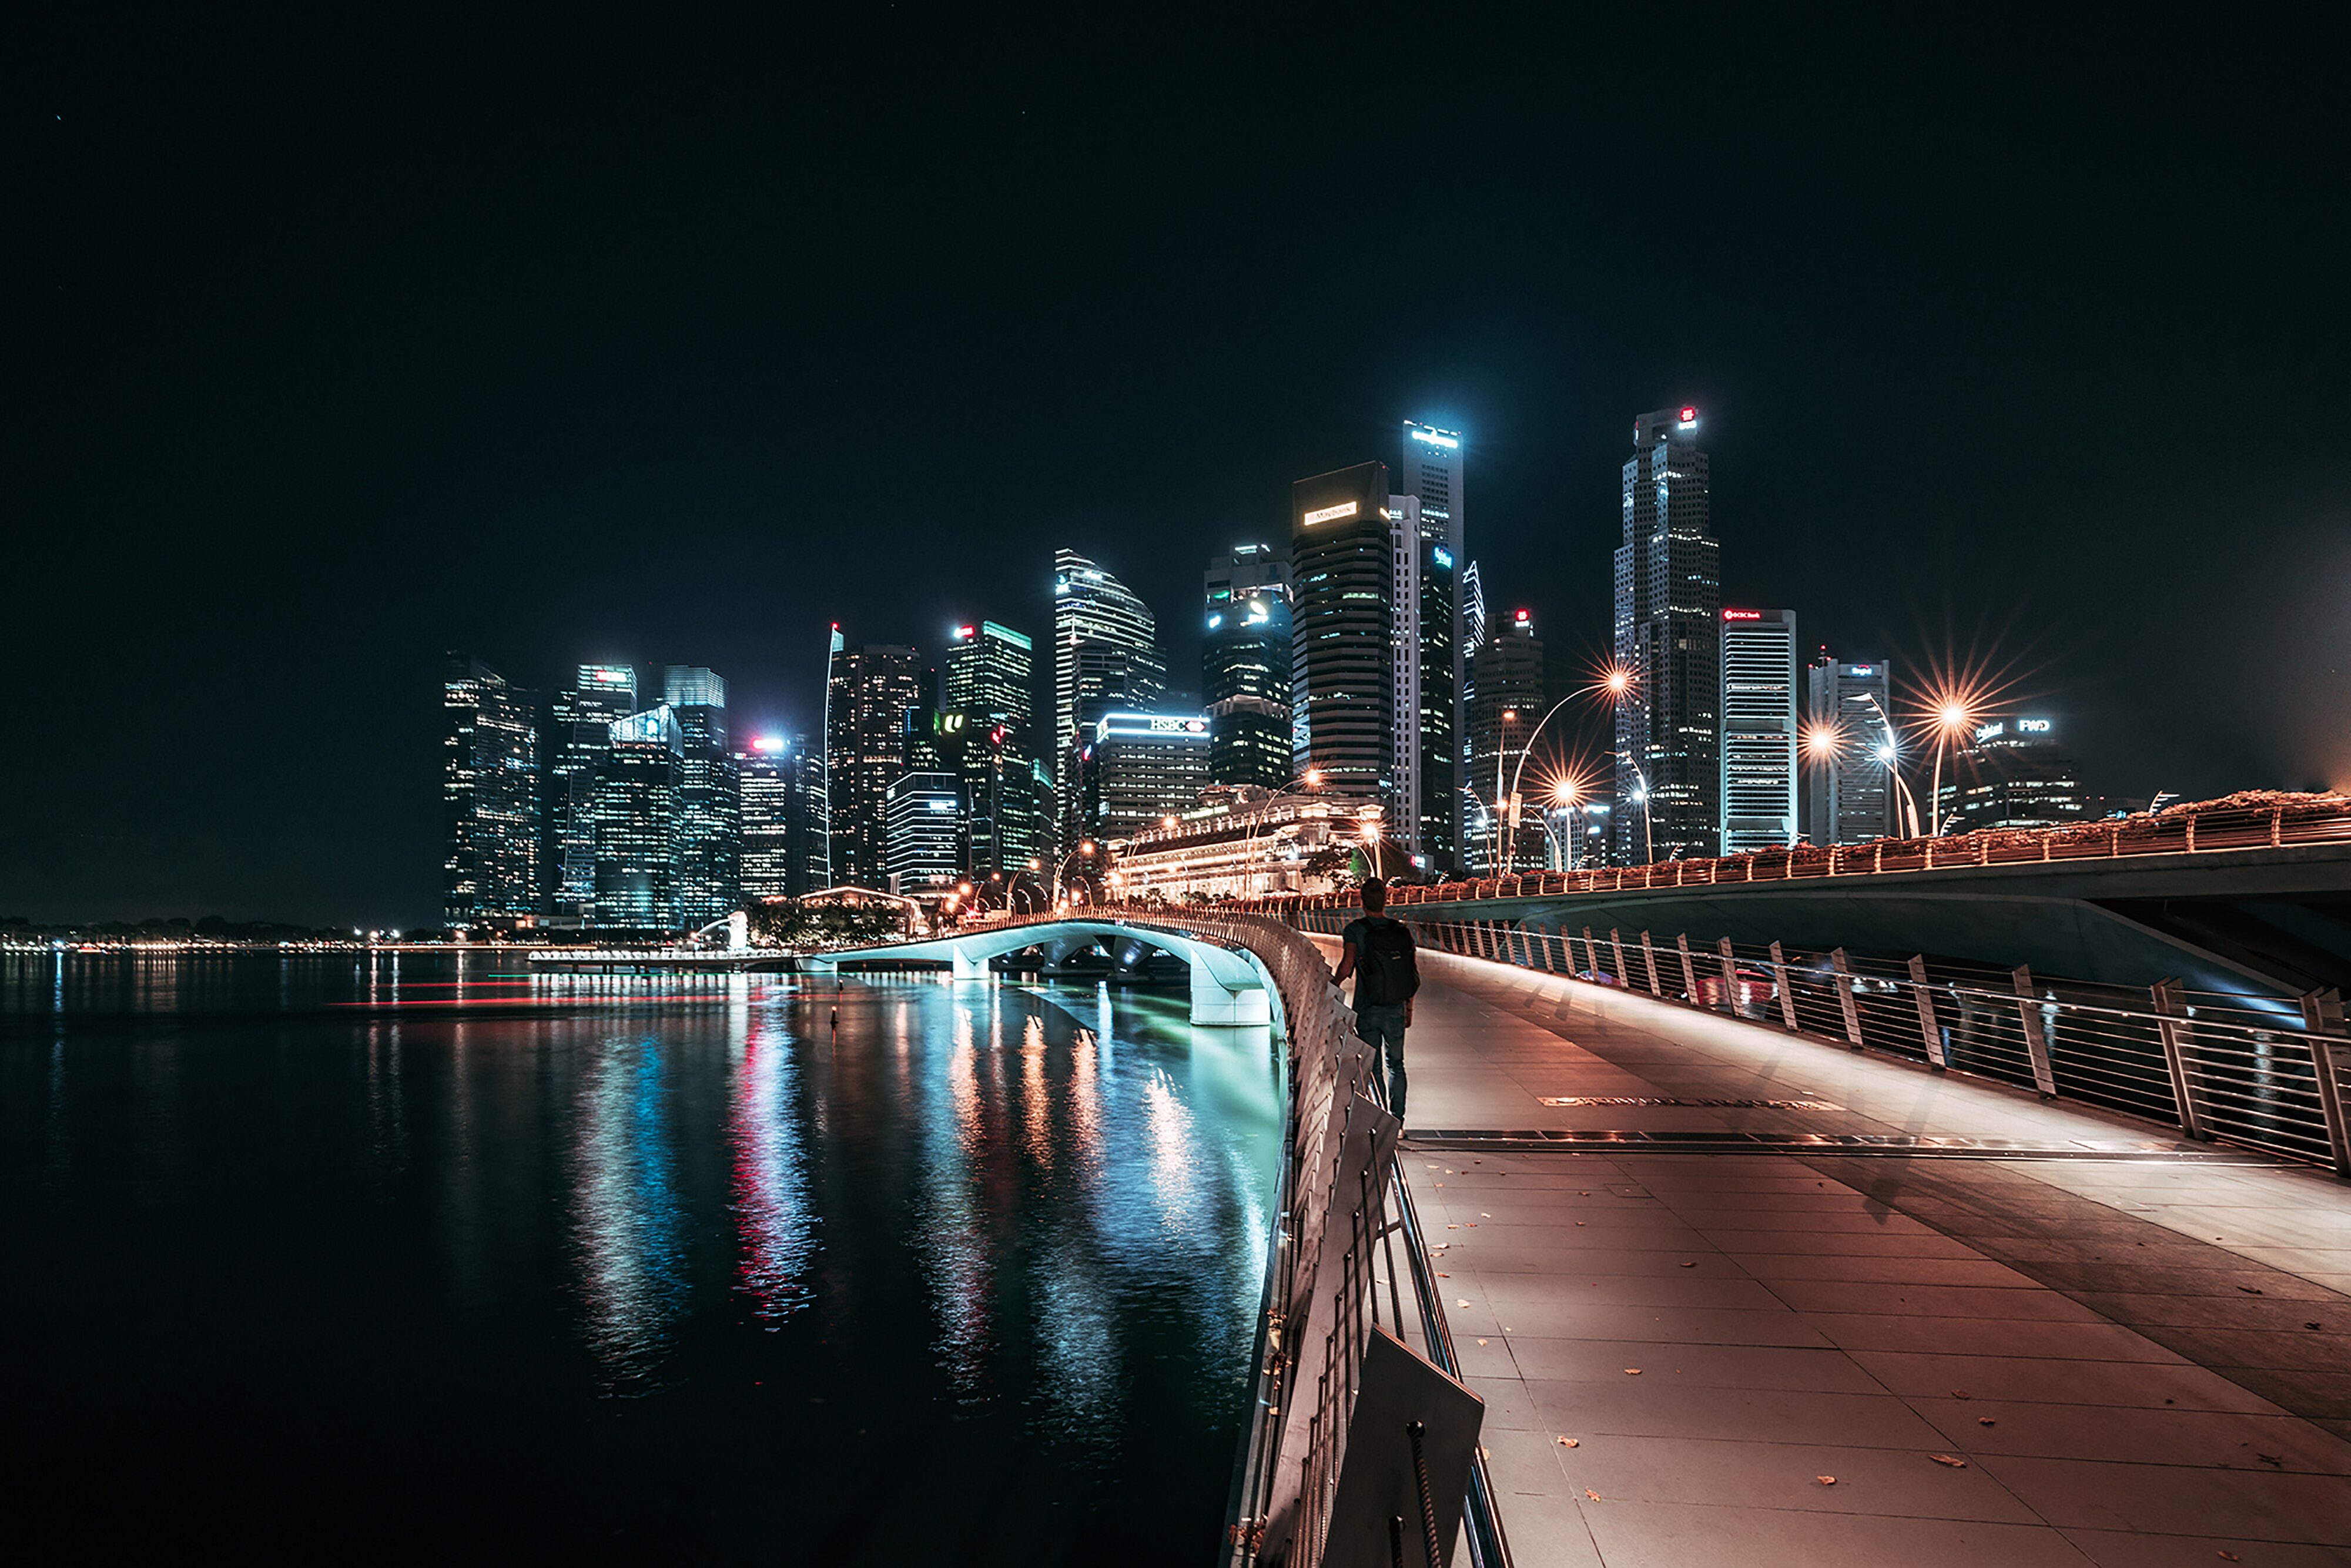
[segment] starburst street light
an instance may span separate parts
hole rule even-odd
[[[1933,779],[1930,789],[1929,837],[1940,836],[1940,776],[1945,750],[1954,737],[1965,735],[1976,726],[1985,703],[1984,695],[1970,685],[1948,681],[1929,695],[1927,717],[1935,736],[1936,746]]]

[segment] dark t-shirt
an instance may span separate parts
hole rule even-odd
[[[1383,915],[1364,916],[1351,922],[1343,929],[1342,937],[1343,943],[1353,949],[1356,961],[1356,998],[1354,1005],[1358,1007],[1364,1005],[1361,999],[1363,966],[1369,926],[1374,920],[1384,925],[1401,925]],[[1401,1007],[1403,1003],[1399,1002],[1388,1005]]]

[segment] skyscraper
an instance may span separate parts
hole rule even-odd
[[[1208,782],[1209,731],[1206,718],[1199,714],[1113,711],[1100,718],[1081,754],[1082,832],[1098,840],[1123,839],[1160,824],[1164,817],[1193,809]]]
[[[542,748],[546,778],[542,829],[542,878],[547,885],[549,913],[568,923],[593,921],[595,890],[592,794],[596,766],[610,744],[610,724],[635,711],[635,676],[629,666],[582,664],[576,667],[574,685],[558,692],[551,701],[549,727]]]
[[[1468,869],[1488,873],[1541,864],[1543,827],[1540,812],[1547,802],[1529,797],[1536,794],[1520,761],[1549,705],[1545,648],[1535,632],[1531,612],[1520,609],[1504,622],[1491,622],[1492,633],[1472,656],[1474,695],[1468,711],[1469,761],[1465,789],[1479,801],[1462,845],[1462,857]],[[1516,782],[1520,799],[1516,829],[1510,827],[1509,798]]]
[[[732,913],[740,904],[741,817],[738,773],[728,745],[726,681],[705,667],[670,665],[665,670],[665,701],[676,718],[681,738],[681,760],[675,805],[678,815],[674,841],[677,872],[674,918],[695,926]]]
[[[1802,758],[1810,782],[1806,796],[1807,839],[1815,846],[1862,843],[1903,832],[1899,806],[1889,785],[1888,762],[1898,743],[1891,729],[1890,667],[1886,660],[1837,661],[1824,650],[1807,668],[1807,726],[1822,735],[1823,745]]]
[[[1467,625],[1465,440],[1463,434],[1407,420],[1404,428],[1398,487],[1418,503],[1422,557],[1418,568],[1418,846],[1435,870],[1448,871],[1458,867],[1463,817],[1461,781],[1468,695],[1468,662],[1474,647]],[[1477,616],[1483,620],[1482,596]]]
[[[884,801],[885,840],[883,871],[886,889],[912,897],[941,894],[958,880],[963,864],[965,821],[958,783],[950,774],[925,770],[902,772],[886,789]]]
[[[533,694],[513,686],[481,662],[452,653],[444,683],[444,918],[452,927],[529,923],[539,909],[539,759]]]
[[[1614,654],[1633,682],[1616,711],[1616,799],[1625,806],[1612,814],[1612,844],[1621,861],[1636,861],[1646,841],[1659,860],[1716,854],[1720,843],[1719,547],[1711,533],[1708,455],[1697,446],[1698,410],[1686,406],[1642,414],[1634,424],[1634,455],[1622,467],[1622,542],[1614,554]]]
[[[1293,706],[1303,716],[1301,747],[1293,757],[1293,772],[1318,769],[1323,787],[1346,797],[1386,802],[1393,798],[1396,712],[1393,607],[1396,590],[1386,466],[1376,461],[1298,481],[1292,486]]]
[[[2043,716],[1990,720],[1979,726],[1970,740],[1951,753],[1943,769],[1938,796],[1941,831],[1947,834],[1981,830],[2053,827],[2080,821],[2090,812],[2074,765],[2059,746],[2055,721]]]
[[[1212,782],[1280,789],[1291,780],[1290,709],[1292,655],[1292,623],[1288,559],[1266,545],[1241,545],[1210,561],[1204,577],[1205,626],[1201,685],[1210,728],[1209,776]]]
[[[1797,647],[1793,611],[1725,609],[1721,612],[1720,647],[1722,736],[1720,799],[1722,802],[1721,847],[1726,855],[1788,846],[1797,841],[1798,748]]]
[[[990,621],[956,627],[948,647],[941,696],[942,707],[964,710],[990,725],[1006,727],[1009,742],[1023,747],[1031,739],[1033,719],[1032,643],[1029,636]]]
[[[684,748],[679,724],[671,708],[664,704],[613,723],[609,729],[609,746],[597,765],[593,795],[596,870],[595,917],[598,925],[641,929],[669,927],[676,921],[678,791]]]
[[[761,735],[751,739],[748,749],[735,755],[740,782],[743,844],[740,874],[742,895],[749,903],[799,896],[824,887],[826,870],[815,836],[824,795],[820,753],[812,750],[805,735]]]
[[[967,821],[967,871],[1018,870],[1045,852],[1042,804],[1035,782],[1036,736],[1032,688],[1032,643],[1027,635],[990,621],[957,627],[949,645],[942,686],[943,715],[964,715],[969,729],[961,738],[955,771],[962,788]]]
[[[1052,743],[1058,789],[1065,816],[1077,809],[1076,762],[1082,732],[1113,706],[1148,711],[1165,695],[1166,667],[1155,638],[1155,622],[1149,609],[1116,578],[1075,550],[1059,549],[1054,558],[1055,710]]]
[[[831,874],[834,884],[880,888],[884,874],[885,803],[888,787],[905,768],[904,716],[922,706],[921,669],[915,649],[909,645],[872,644],[834,650],[828,679],[826,753]]]

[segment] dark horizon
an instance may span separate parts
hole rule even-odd
[[[1497,610],[1526,606],[1568,669],[1604,646],[1619,469],[1635,413],[1687,402],[1703,410],[1727,603],[1793,608],[1806,652],[1983,661],[2014,679],[2012,704],[2063,717],[2088,789],[2123,797],[2349,784],[2350,329],[2332,289],[2346,220],[2326,194],[2344,140],[2320,27],[2152,22],[2135,13],[1856,25],[1808,37],[1774,18],[1632,19],[1515,33],[1413,23],[1023,26],[914,5],[789,22],[610,11],[57,14],[25,24],[11,160],[23,240],[8,261],[7,464],[19,571],[7,646],[39,716],[1,793],[0,914],[63,920],[187,915],[387,927],[438,924],[440,658],[455,647],[536,688],[581,661],[710,665],[747,721],[813,730],[826,632],[935,652],[955,622],[994,618],[1048,644],[1050,549],[1096,557],[1155,608],[1177,686],[1197,684],[1199,572],[1213,550],[1284,533],[1290,480],[1373,458],[1392,464],[1405,418],[1467,432],[1468,540]]]

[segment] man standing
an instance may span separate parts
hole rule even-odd
[[[1413,937],[1407,926],[1384,915],[1385,883],[1375,877],[1365,880],[1360,891],[1364,916],[1349,924],[1343,932],[1343,954],[1332,978],[1340,984],[1354,977],[1355,1032],[1374,1050],[1375,1071],[1384,1062],[1389,1110],[1402,1122],[1405,1115],[1406,1080],[1404,1054],[1404,1035],[1413,1018],[1413,998],[1419,986]]]

